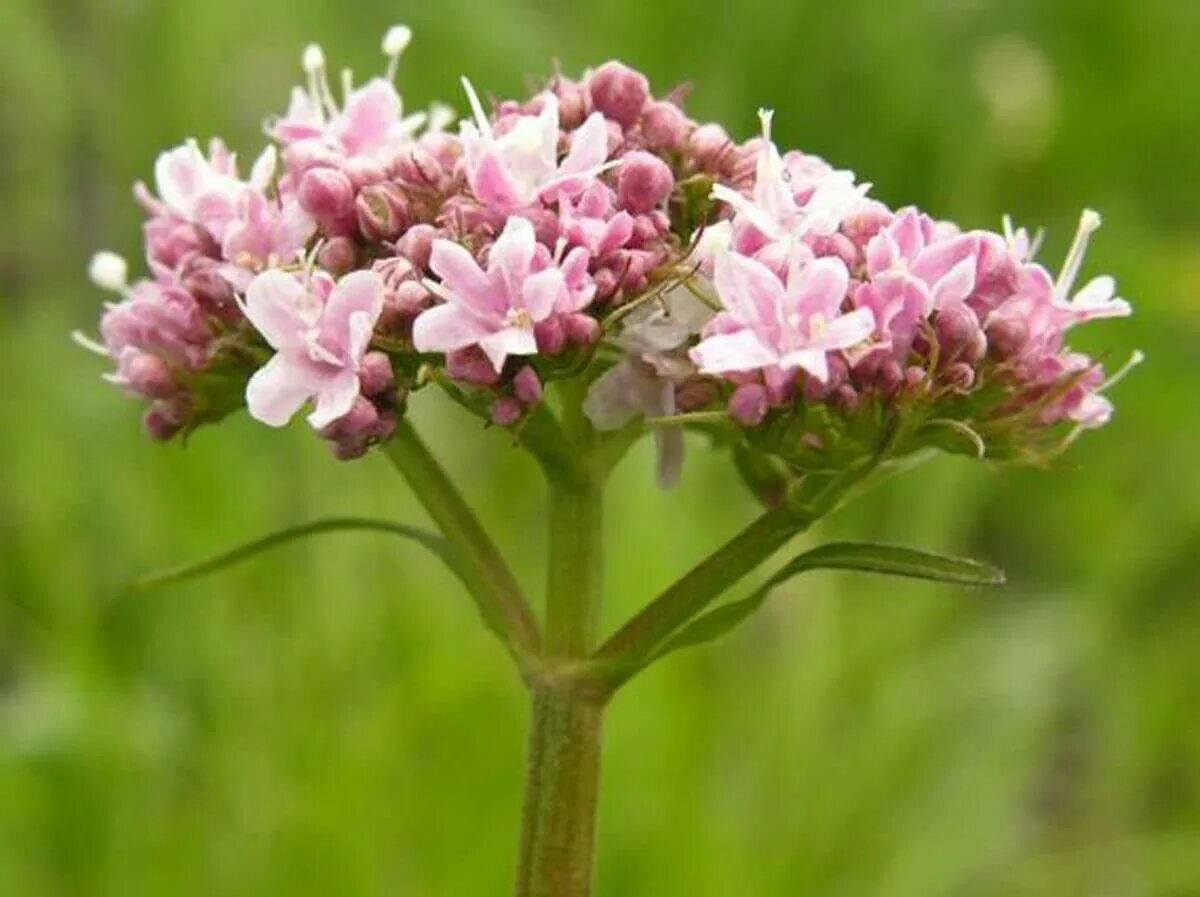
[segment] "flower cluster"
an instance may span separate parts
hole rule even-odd
[[[1057,277],[1033,260],[1038,241],[1006,222],[1004,232],[966,231],[909,207],[895,211],[868,196],[871,186],[811,155],[777,150],[766,110],[760,136],[738,144],[717,124],[695,122],[682,111],[680,92],[656,99],[643,75],[613,60],[575,80],[557,76],[530,100],[484,103],[466,78],[461,84],[470,114],[458,124],[447,106],[407,115],[395,85],[397,64],[412,35],[401,25],[384,36],[387,73],[356,87],[347,73],[336,99],[318,46],[303,52],[304,85],[294,89],[286,113],[266,123],[270,144],[242,179],[235,156],[216,140],[204,151],[194,140],[161,155],[155,168],[155,191],[139,184],[134,192],[146,210],[147,278],[129,285],[123,259],[103,252],[92,261],[92,280],[119,295],[101,319],[101,342],[78,338],[116,364],[108,379],[150,402],[145,421],[150,434],[164,439],[245,406],[261,422],[279,427],[310,402],[309,423],[346,459],[389,437],[411,391],[434,385],[494,425],[518,430],[542,401],[544,384],[571,377],[589,384],[584,410],[599,430],[652,425],[659,438],[664,482],[673,480],[681,460],[681,427],[716,428],[801,470],[827,469],[870,455],[900,455],[929,445],[1002,459],[1045,457],[1083,428],[1104,424],[1112,412],[1100,363],[1067,347],[1066,336],[1077,323],[1130,313],[1110,278],[1100,276],[1075,290],[1085,250],[1101,219],[1089,211]]]

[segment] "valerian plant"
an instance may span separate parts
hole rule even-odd
[[[148,403],[144,425],[154,439],[168,440],[241,409],[268,426],[282,426],[301,410],[338,459],[359,458],[377,446],[403,475],[441,533],[385,521],[339,518],[295,526],[202,563],[146,577],[148,585],[208,572],[284,540],[336,529],[384,529],[433,550],[455,573],[513,659],[533,700],[517,890],[519,897],[581,897],[591,890],[602,715],[613,694],[643,668],[677,649],[713,641],[753,613],[776,585],[807,570],[831,567],[978,586],[1002,582],[994,567],[907,548],[847,543],[820,546],[790,560],[749,597],[713,607],[731,587],[879,474],[939,450],[1000,462],[1046,463],[1113,412],[1105,391],[1118,378],[1066,344],[1076,325],[1131,312],[1107,276],[1076,286],[1098,215],[1088,210],[1058,275],[1035,261],[1039,240],[1005,220],[1003,233],[962,229],[911,207],[893,210],[868,195],[870,187],[813,155],[776,148],[770,111],[760,111],[761,134],[739,144],[718,124],[694,122],[681,108],[679,92],[655,99],[644,76],[613,60],[575,80],[557,76],[532,98],[484,104],[468,80],[461,82],[470,115],[456,126],[448,106],[406,115],[393,81],[411,32],[397,26],[384,39],[387,73],[356,87],[347,72],[339,101],[317,45],[302,54],[306,86],[294,88],[287,111],[265,124],[270,143],[242,179],[235,156],[217,139],[205,150],[192,139],[158,157],[154,191],[139,183],[149,276],[129,284],[125,260],[102,252],[91,263],[92,281],[117,295],[102,316],[99,341],[76,337],[115,365],[106,378]],[[712,437],[766,506],[760,516],[604,639],[599,634],[602,498],[608,473],[639,437],[655,436],[661,484],[677,479],[688,429]],[[495,545],[404,415],[409,396],[438,390],[532,454],[548,482],[550,537],[545,610],[538,616]]]

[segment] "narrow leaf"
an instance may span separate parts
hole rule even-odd
[[[358,530],[390,533],[419,543],[439,557],[461,579],[462,573],[448,543],[442,538],[428,531],[402,524],[368,518],[346,517],[334,517],[290,527],[267,535],[201,561],[170,567],[141,576],[132,584],[139,589],[148,589],[179,582],[212,573],[252,557],[262,552],[298,539],[327,532]]]
[[[801,554],[783,567],[747,598],[718,607],[696,618],[679,630],[656,651],[649,662],[681,649],[711,642],[730,632],[760,608],[775,587],[803,572],[818,569],[851,570],[979,587],[1001,585],[1006,581],[1003,572],[997,568],[977,561],[951,557],[904,547],[864,543],[830,543]]]

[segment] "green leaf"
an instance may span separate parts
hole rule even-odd
[[[656,651],[648,663],[675,651],[711,642],[727,634],[760,608],[775,587],[803,572],[818,569],[850,570],[905,577],[976,587],[1001,585],[1006,581],[1003,572],[997,568],[977,561],[951,557],[904,547],[864,543],[830,543],[801,554],[783,567],[747,598],[718,607],[694,619],[679,630]]]
[[[463,578],[458,562],[446,540],[428,531],[402,524],[368,518],[346,517],[334,517],[287,528],[243,544],[201,561],[175,566],[143,575],[133,582],[136,589],[149,589],[183,581],[212,573],[252,557],[264,551],[304,537],[328,532],[353,530],[391,533],[419,543],[439,557],[459,578]]]

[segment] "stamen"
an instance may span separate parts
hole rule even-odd
[[[338,115],[338,109],[327,82],[324,53],[318,44],[313,43],[306,47],[302,59],[302,65],[308,77],[308,89],[312,105],[319,115],[322,111],[332,117]]]
[[[351,69],[347,68],[343,68],[341,74],[341,82],[343,97],[343,106],[348,105],[350,96],[353,91],[353,74]]]
[[[1063,301],[1067,299],[1080,270],[1091,235],[1101,226],[1102,220],[1098,213],[1086,208],[1081,216],[1078,230],[1065,260],[1064,265],[1055,287],[1056,297]]]
[[[109,358],[112,356],[106,346],[97,341],[92,339],[79,330],[71,331],[70,338],[75,344],[86,350],[102,357]]]
[[[127,281],[128,267],[124,258],[112,251],[103,251],[95,253],[88,266],[88,276],[95,285],[110,292],[125,293],[127,289]]]
[[[439,102],[433,102],[430,107],[428,115],[428,131],[438,134],[454,122],[457,116],[454,108]]]
[[[771,139],[771,128],[773,116],[773,109],[761,108],[758,111],[758,116],[760,120],[762,139],[769,143]]]
[[[1105,381],[1100,386],[1096,388],[1095,392],[1100,393],[1105,392],[1125,378],[1131,371],[1145,360],[1145,354],[1140,350],[1134,350],[1126,363]]]
[[[479,97],[468,79],[464,75],[461,80],[478,127],[482,136],[490,141],[495,138],[489,121],[483,110]]]
[[[385,34],[382,44],[383,53],[389,60],[386,72],[386,79],[394,82],[399,58],[412,40],[412,32],[409,27],[402,25],[397,25],[389,29]]]

